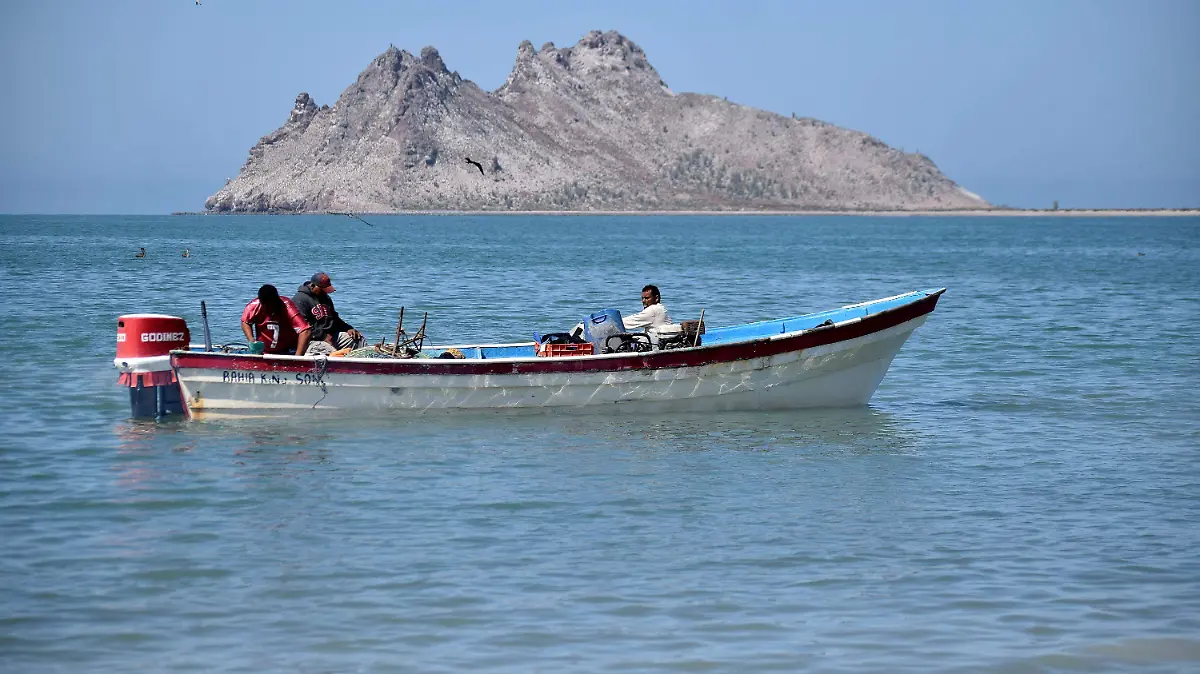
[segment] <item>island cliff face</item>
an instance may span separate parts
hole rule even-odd
[[[571,48],[519,46],[515,66],[503,86],[489,93],[447,69],[435,48],[425,47],[418,56],[391,47],[374,60],[332,106],[318,107],[308,94],[300,93],[285,125],[258,141],[237,177],[205,201],[205,208],[215,212],[383,212],[413,210],[728,210],[878,209],[893,210],[986,208],[990,205],[944,176],[927,156],[895,150],[869,135],[811,119],[795,119],[731,103],[716,96],[672,93],[637,45],[618,33],[592,31]],[[483,171],[465,161],[468,157],[482,165]]]

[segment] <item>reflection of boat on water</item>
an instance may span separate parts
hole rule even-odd
[[[729,451],[769,452],[779,450],[811,457],[829,455],[891,453],[907,453],[913,449],[920,431],[892,413],[868,406],[782,410],[766,413],[754,411],[724,413],[718,416],[702,413],[679,413],[646,420],[640,417],[607,418],[587,428],[590,435],[610,436],[619,443],[624,438],[639,438],[651,444],[673,447],[686,452]],[[702,437],[704,442],[696,443],[697,437]]]
[[[193,419],[294,414],[322,410],[334,412],[411,411],[542,408],[635,410],[641,412],[785,409],[862,406],[870,399],[901,346],[934,309],[944,288],[910,293],[800,316],[706,330],[702,339],[675,348],[601,353],[547,351],[534,342],[507,344],[470,344],[424,348],[417,358],[335,358],[186,351],[186,326],[149,333],[181,337],[169,355],[154,356],[163,374],[150,378],[153,386],[170,379],[185,412]],[[455,358],[437,357],[453,349]]]

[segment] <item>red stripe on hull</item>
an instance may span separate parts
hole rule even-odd
[[[571,358],[567,359],[533,359],[515,362],[511,361],[420,359],[373,359],[369,362],[349,362],[335,358],[328,359],[325,371],[332,374],[397,375],[471,375],[582,372],[599,372],[694,367],[713,363],[754,359],[844,341],[887,329],[932,312],[941,296],[937,293],[905,305],[865,317],[855,323],[810,331],[784,339],[761,338],[753,341],[704,347],[695,350],[661,351],[610,359]],[[314,366],[311,362],[273,359],[256,356],[195,352],[172,352],[171,363],[175,369],[201,369],[280,372],[311,372]]]

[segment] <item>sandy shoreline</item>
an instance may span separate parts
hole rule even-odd
[[[438,215],[453,216],[457,215],[554,216],[586,216],[590,215],[613,216],[726,216],[749,215],[776,216],[883,216],[896,217],[931,216],[956,217],[960,216],[983,217],[1057,217],[1200,216],[1200,208],[1190,209],[1060,209],[1056,210],[1020,209],[928,210],[889,211],[885,210],[811,210],[789,211],[756,210],[734,211],[683,210],[675,211],[630,211],[608,210],[578,211],[503,211],[499,210],[459,211],[416,210],[355,213],[364,216],[405,215]],[[222,213],[206,212],[175,212],[170,215],[330,215],[322,212],[290,213]]]

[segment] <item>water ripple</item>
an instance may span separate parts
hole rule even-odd
[[[24,375],[0,380],[0,663],[5,671],[838,672],[1191,671],[1200,663],[1199,429],[1195,386],[1200,370],[1200,222],[1194,219],[750,218],[385,218],[328,246],[286,251],[267,233],[298,222],[267,217],[6,217],[0,218],[0,267],[33,286],[14,296],[0,350]],[[397,310],[428,312],[437,339],[525,339],[609,305],[631,310],[643,282],[658,282],[675,316],[699,315],[718,324],[769,318],[933,286],[950,286],[930,321],[907,344],[868,409],[672,416],[493,414],[195,424],[133,422],[111,366],[116,315],[134,311],[174,312],[198,326],[199,300],[206,299],[217,339],[237,338],[239,310],[263,281],[288,291],[319,267],[339,281],[338,308],[370,336],[392,332]],[[71,330],[47,330],[45,305],[94,287]],[[36,350],[16,340],[39,334]]]

